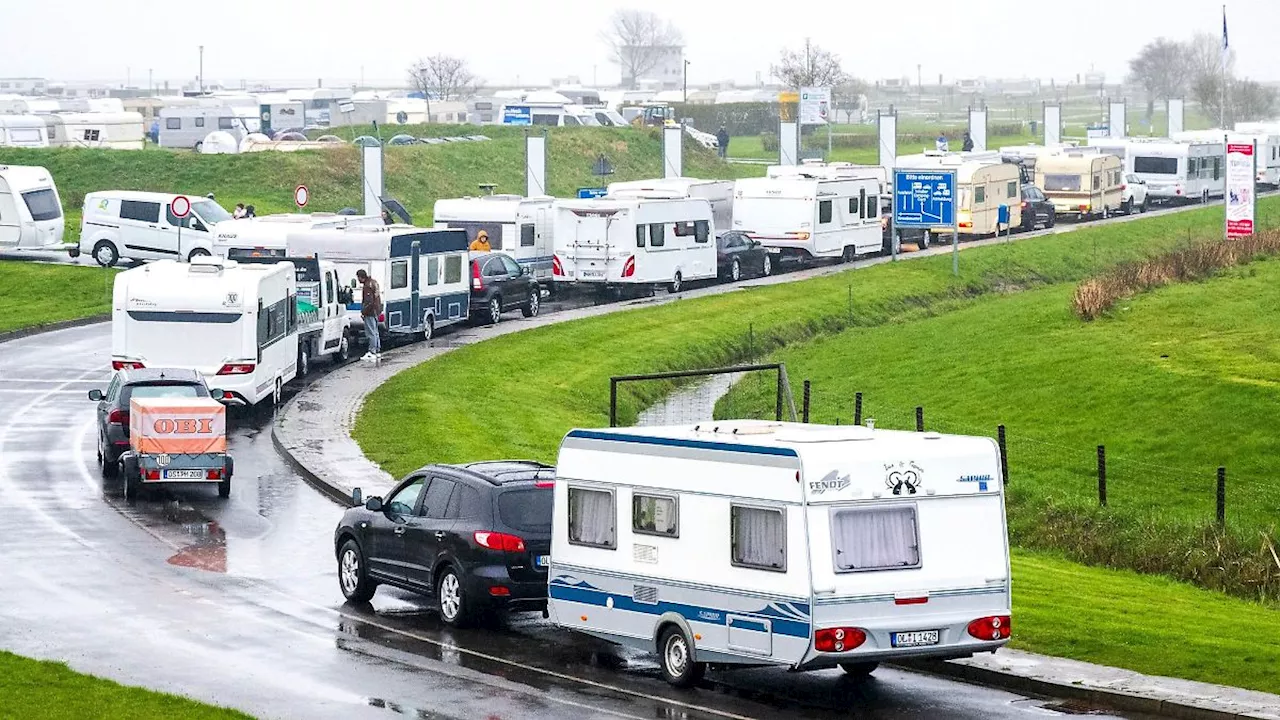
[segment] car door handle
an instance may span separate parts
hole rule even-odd
[[[438,539],[442,539],[445,537],[445,533],[442,531],[437,531],[434,536]]]
[[[406,532],[406,528],[403,526],[399,526],[394,529],[394,534],[398,535],[402,535]]]

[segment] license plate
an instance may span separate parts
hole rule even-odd
[[[536,567],[547,567],[549,564],[549,555],[539,555],[535,556],[534,563]]]
[[[901,632],[891,633],[891,643],[893,647],[909,647],[937,645],[939,641],[939,630]]]
[[[585,277],[603,277],[605,273],[603,270],[584,270],[581,274]]]
[[[205,471],[198,469],[175,469],[162,471],[164,479],[173,480],[201,480],[205,479]]]

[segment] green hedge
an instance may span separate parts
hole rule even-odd
[[[673,104],[676,119],[689,119],[694,127],[701,131],[714,133],[723,125],[732,137],[754,135],[770,131],[776,132],[779,124],[779,104],[758,102],[753,103],[699,104]]]

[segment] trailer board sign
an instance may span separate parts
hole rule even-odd
[[[954,171],[920,170],[894,170],[894,194],[893,223],[895,227],[904,228],[954,227],[956,222],[955,203],[956,177]]]

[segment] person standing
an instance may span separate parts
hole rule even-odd
[[[720,159],[727,159],[727,152],[730,140],[730,136],[725,126],[723,124],[719,129],[716,136],[718,145],[718,151]]]
[[[375,362],[380,360],[381,349],[378,320],[382,312],[382,301],[378,284],[362,269],[357,271],[357,279],[362,287],[361,315],[365,330],[369,350],[361,359]]]
[[[489,242],[487,231],[481,229],[477,234],[474,240],[470,244],[468,249],[472,252],[481,252],[486,253],[491,251],[491,246]]]
[[[970,134],[967,130],[964,134],[962,149],[964,152],[968,152],[973,151],[975,145],[973,140]]]

